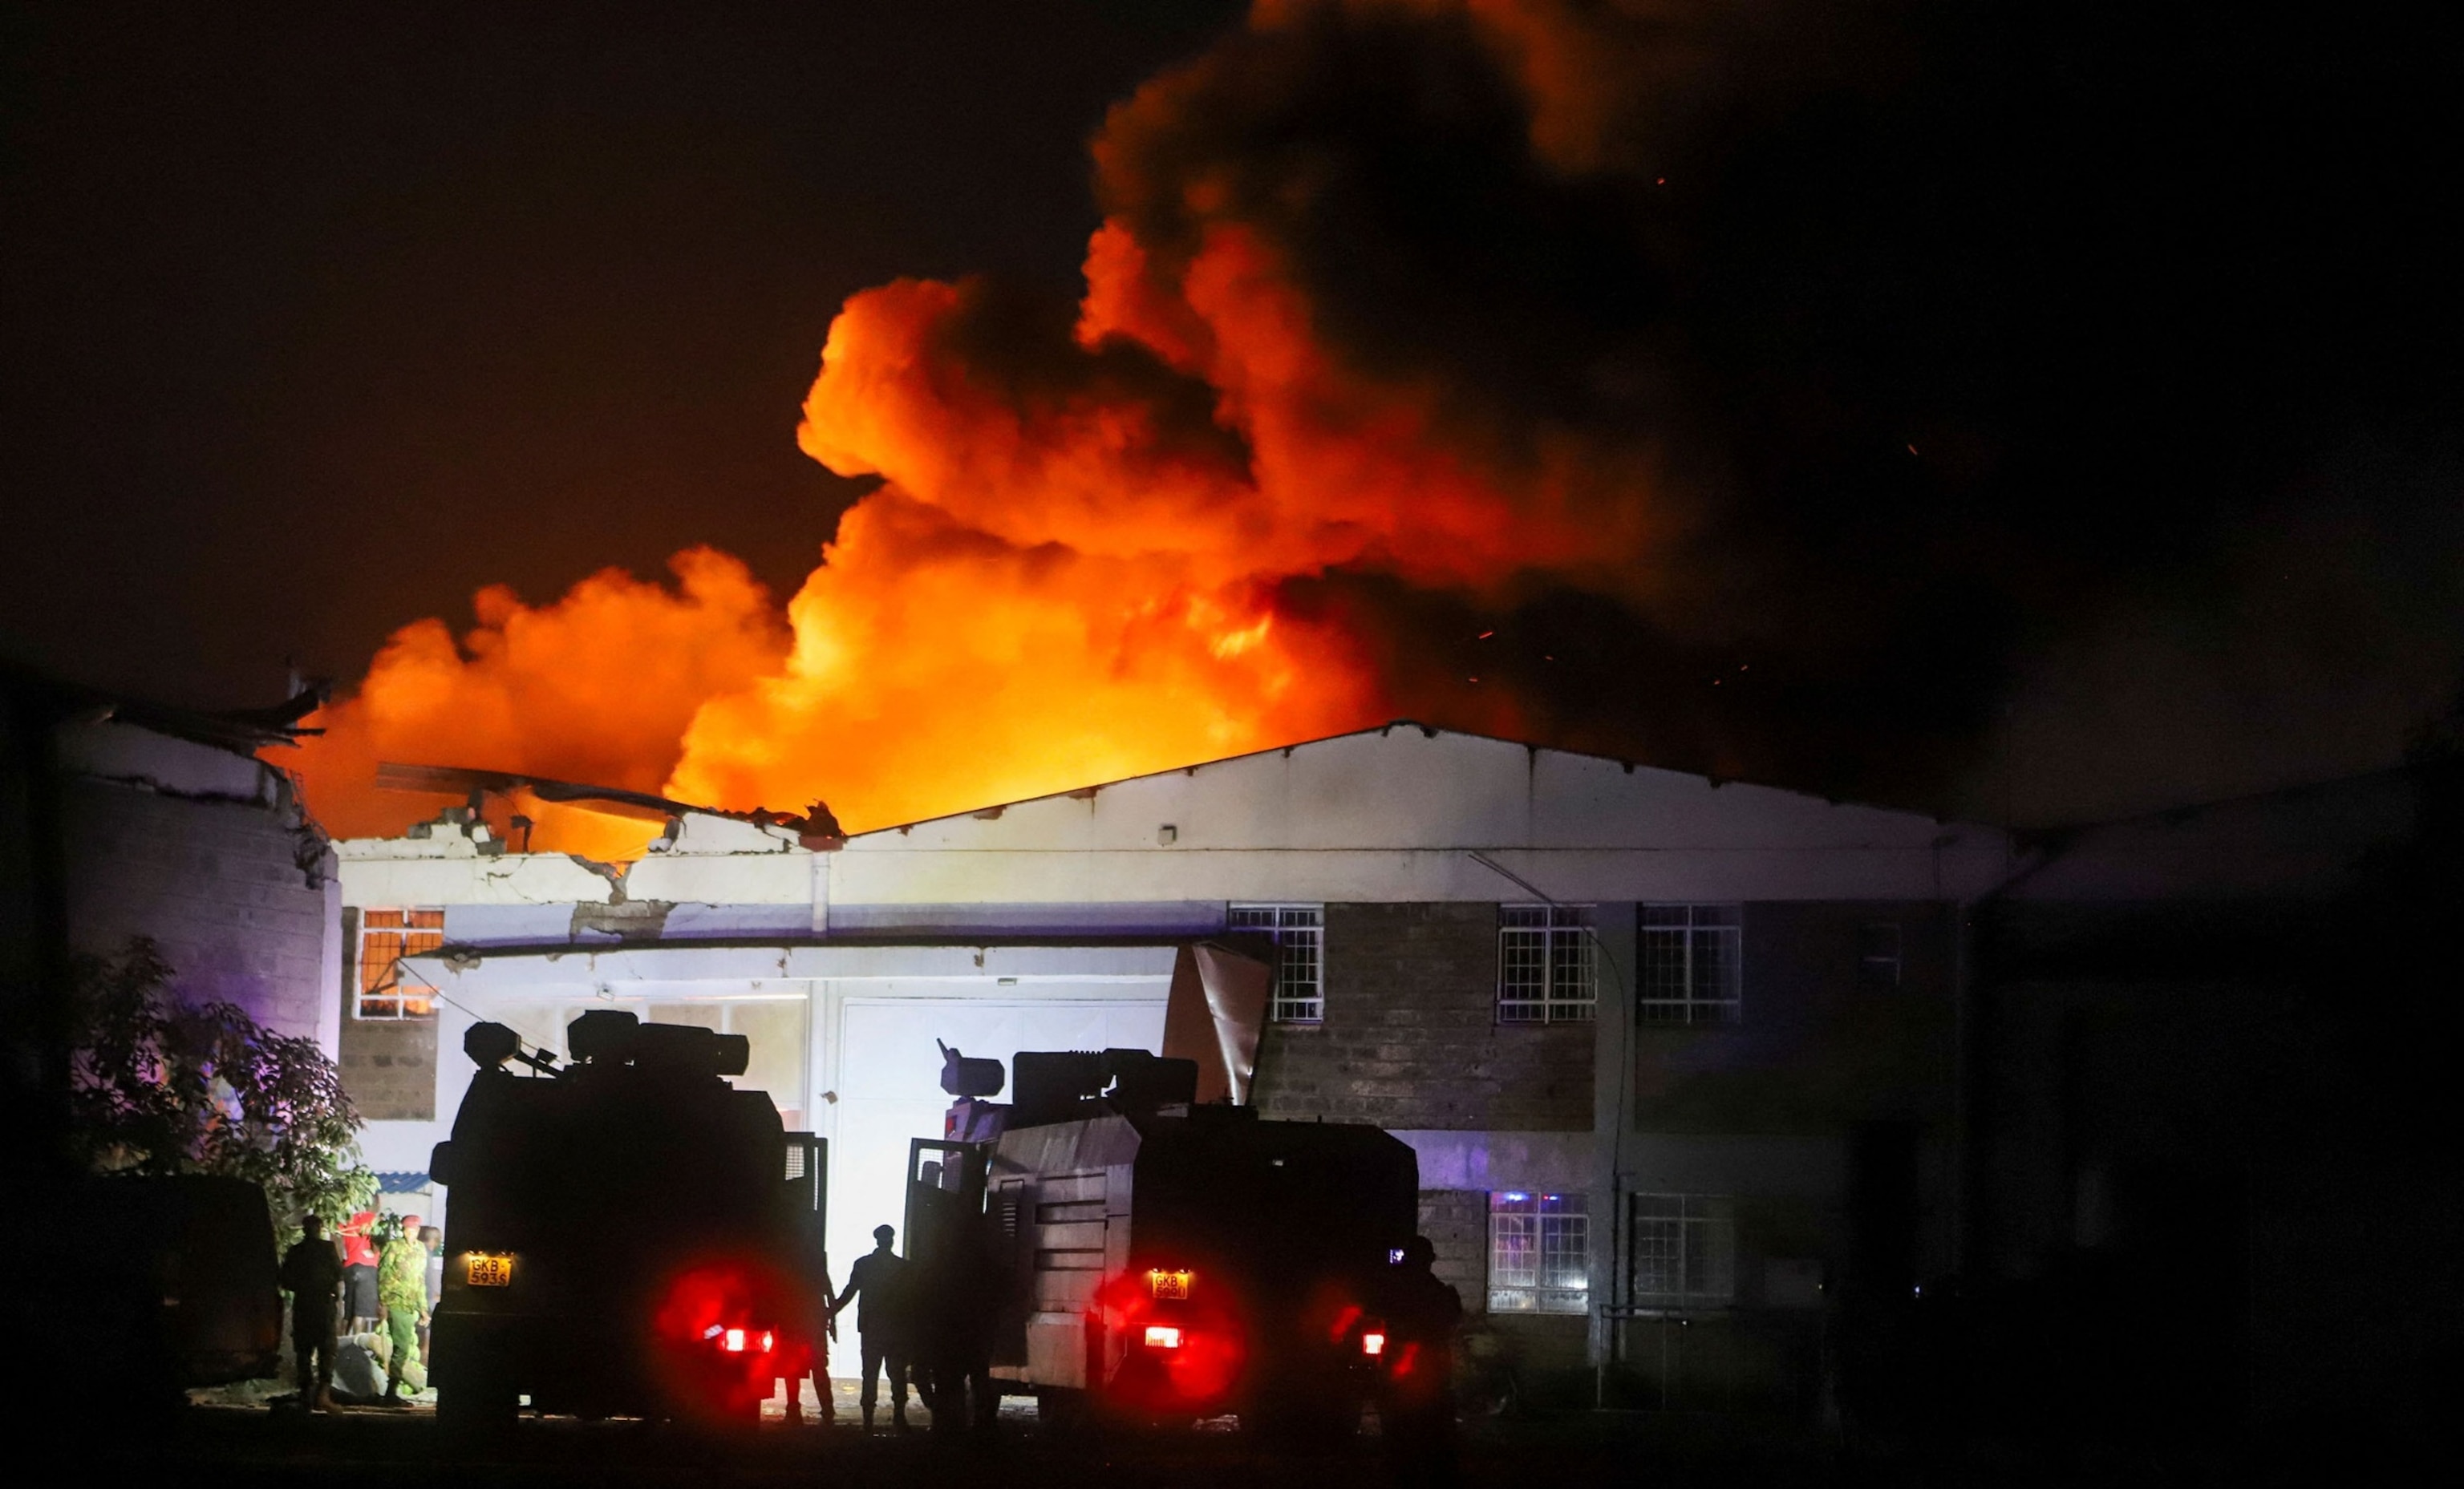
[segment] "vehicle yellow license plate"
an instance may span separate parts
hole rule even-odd
[[[476,1287],[502,1287],[510,1285],[514,1259],[508,1256],[490,1256],[473,1254],[466,1258],[466,1281],[469,1285]]]

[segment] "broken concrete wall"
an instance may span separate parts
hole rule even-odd
[[[68,923],[71,943],[79,951],[109,955],[139,934],[155,940],[175,971],[173,992],[186,1002],[229,1001],[281,1034],[314,1039],[330,1053],[338,1046],[340,1010],[328,991],[338,985],[341,950],[340,888],[329,845],[306,817],[282,774],[244,755],[116,723],[68,725],[59,731]]]

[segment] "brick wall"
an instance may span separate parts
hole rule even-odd
[[[1592,1126],[1593,1025],[1498,1026],[1494,1015],[1497,964],[1496,907],[1479,904],[1332,904],[1326,907],[1325,1021],[1318,1025],[1269,1025],[1262,1042],[1256,1101],[1267,1117],[1364,1121],[1396,1129],[1577,1130]]]
[[[62,791],[70,933],[78,949],[108,955],[140,933],[155,939],[175,970],[173,992],[186,1002],[230,1001],[281,1034],[315,1039],[322,1010],[328,894],[311,873],[324,844],[287,822],[284,814],[262,805],[180,797],[99,780],[71,778]]]
[[[361,1019],[355,1017],[361,910],[347,907],[342,912],[343,950],[340,1065],[344,1088],[364,1120],[432,1120],[435,1114],[437,1023],[434,1018],[412,1019]]]

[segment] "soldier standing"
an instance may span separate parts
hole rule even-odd
[[[912,1339],[911,1304],[905,1260],[893,1252],[894,1228],[885,1223],[874,1230],[875,1249],[851,1264],[847,1285],[832,1303],[833,1312],[844,1310],[851,1299],[862,1296],[859,1324],[862,1380],[860,1399],[864,1428],[869,1432],[875,1412],[877,1376],[886,1366],[891,1385],[893,1422],[900,1432],[908,1429],[906,1412],[908,1372]]]
[[[378,1298],[390,1342],[385,1404],[402,1406],[399,1392],[407,1369],[418,1357],[417,1331],[426,1317],[426,1247],[417,1239],[414,1216],[404,1216],[382,1244],[378,1266]]]
[[[1455,1479],[1455,1431],[1453,1394],[1454,1341],[1463,1313],[1458,1290],[1434,1276],[1435,1245],[1425,1237],[1415,1237],[1389,1277],[1384,1304],[1388,1334],[1385,1391],[1380,1402],[1381,1423],[1396,1478],[1402,1484],[1450,1485]]]
[[[828,1365],[829,1345],[835,1337],[836,1325],[827,1253],[824,1251],[818,1255],[817,1287],[809,1288],[804,1295],[811,1301],[804,1320],[800,1352],[790,1364],[801,1373],[787,1379],[785,1415],[790,1422],[803,1422],[802,1396],[803,1372],[809,1372],[816,1390],[821,1423],[825,1427],[835,1426],[835,1405]]]
[[[936,1435],[949,1436],[970,1430],[982,1436],[997,1428],[1000,1397],[991,1373],[992,1342],[1001,1302],[994,1264],[977,1249],[955,1243],[927,1264],[913,1312],[913,1352]]]
[[[330,1412],[333,1408],[330,1389],[337,1340],[337,1313],[343,1268],[333,1241],[323,1236],[321,1218],[312,1214],[303,1218],[303,1237],[284,1254],[277,1281],[292,1293],[292,1339],[302,1409]]]

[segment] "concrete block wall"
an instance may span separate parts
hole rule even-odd
[[[173,990],[185,1002],[234,1002],[261,1023],[285,1035],[318,1039],[327,993],[326,953],[335,927],[329,873],[318,867],[325,847],[311,830],[293,825],[284,811],[259,803],[186,797],[111,781],[72,777],[62,786],[69,927],[78,950],[111,955],[135,934],[153,937],[176,971]]]
[[[1592,1127],[1594,1025],[1502,1025],[1496,1023],[1497,909],[1487,904],[1420,903],[1417,904],[1330,904],[1325,908],[1325,1020],[1318,1025],[1269,1024],[1262,1041],[1256,1102],[1269,1118],[1361,1121],[1392,1128],[1574,1130]]]
[[[1485,1312],[1486,1301],[1487,1195],[1483,1191],[1423,1190],[1419,1194],[1419,1230],[1436,1247],[1435,1276],[1457,1288],[1467,1313]]]
[[[361,909],[352,906],[341,912],[344,951],[339,996],[341,1000],[340,1063],[343,1084],[363,1119],[370,1121],[433,1120],[436,1103],[437,1021],[432,1018],[417,1019],[360,1019],[356,1016]]]

